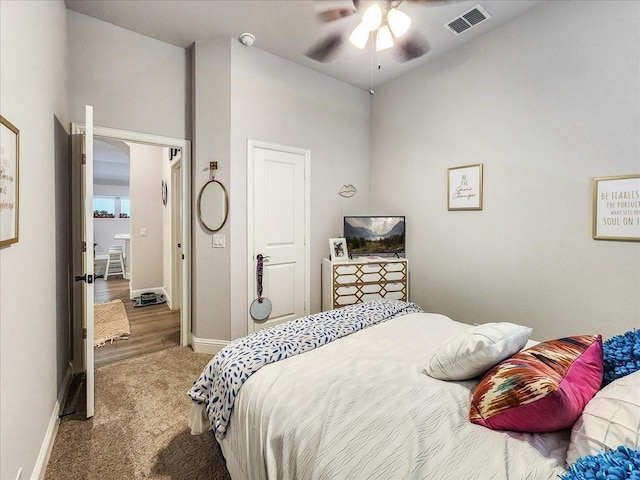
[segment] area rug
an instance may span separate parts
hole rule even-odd
[[[85,421],[83,411],[63,418],[59,426],[44,480],[230,480],[223,456],[213,434],[191,435],[187,425],[191,404],[187,392],[211,358],[211,355],[194,353],[190,347],[173,347],[166,350],[96,368],[95,417]]]
[[[110,302],[94,304],[94,346],[104,346],[106,342],[129,337],[130,333],[130,326],[125,307],[122,300],[115,300]]]

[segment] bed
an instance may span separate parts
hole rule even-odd
[[[494,429],[470,421],[470,407],[474,404],[482,373],[465,380],[439,379],[432,366],[445,345],[451,350],[451,339],[468,338],[472,327],[438,314],[426,313],[412,303],[384,300],[313,315],[255,333],[231,343],[211,360],[188,394],[193,401],[189,423],[194,435],[213,429],[233,479],[460,479],[555,479],[566,473],[567,451],[575,451],[570,428],[533,433]],[[465,368],[497,369],[521,349],[538,345],[527,338],[532,330],[519,326],[517,340],[512,336],[501,344],[498,361],[494,347],[488,358],[475,357]],[[455,370],[462,366],[455,365],[453,377],[465,377]],[[594,374],[599,386],[603,370]],[[589,352],[598,352],[596,340]]]

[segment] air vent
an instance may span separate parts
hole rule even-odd
[[[457,36],[468,30],[491,17],[485,9],[478,4],[477,5],[460,16],[455,18],[446,24],[444,26]]]

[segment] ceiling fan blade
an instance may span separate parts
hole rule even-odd
[[[430,49],[430,45],[424,36],[416,32],[400,41],[397,47],[396,52],[401,62],[406,62],[419,57],[427,53]]]
[[[307,51],[306,56],[314,60],[324,63],[330,61],[337,52],[343,41],[342,35],[338,33],[334,33],[321,40]]]
[[[346,17],[353,15],[356,11],[358,6],[359,0],[352,0],[351,5],[347,5],[340,7],[328,10],[318,13],[318,17],[321,21],[326,22],[331,22]]]

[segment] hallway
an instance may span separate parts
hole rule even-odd
[[[125,359],[178,346],[180,341],[180,310],[170,311],[166,303],[141,307],[133,307],[133,301],[129,297],[129,280],[119,277],[111,277],[106,281],[102,278],[96,278],[94,285],[94,303],[101,303],[119,299],[123,301],[131,327],[131,334],[128,339],[118,340],[100,347],[95,347],[95,366],[99,367]],[[103,271],[105,262],[97,261],[96,266],[96,273]]]

